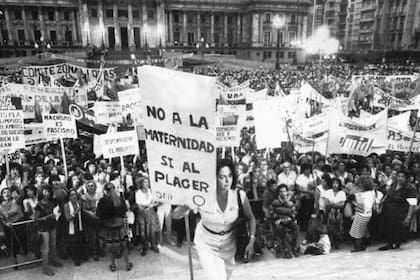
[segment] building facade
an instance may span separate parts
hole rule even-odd
[[[0,23],[1,37],[0,56],[8,56],[27,55],[45,48],[57,51],[68,48],[87,47],[108,48],[112,50],[126,50],[133,52],[149,48],[162,48],[187,52],[231,54],[241,58],[259,60],[275,60],[278,40],[280,47],[279,56],[282,62],[291,62],[303,52],[297,48],[297,43],[306,39],[308,26],[308,16],[312,0],[209,0],[204,2],[199,0],[28,0],[2,0],[0,4]],[[281,18],[282,26],[275,26],[273,20],[277,17]]]

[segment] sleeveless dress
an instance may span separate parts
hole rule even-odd
[[[201,220],[196,228],[194,243],[202,266],[209,280],[226,280],[230,278],[235,264],[236,241],[234,231],[231,230],[238,217],[239,209],[237,195],[237,189],[233,190],[229,189],[228,193],[227,204],[224,213],[220,208],[216,201],[214,213],[200,212],[201,216]],[[246,196],[245,192],[240,191],[240,197],[243,203]],[[212,233],[207,229],[217,233],[230,231],[223,235]]]

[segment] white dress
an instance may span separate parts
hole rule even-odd
[[[200,212],[201,216],[201,220],[196,227],[194,242],[202,266],[209,280],[226,280],[230,278],[235,264],[236,240],[235,242],[234,230],[224,235],[220,235],[211,233],[203,226],[203,224],[212,231],[217,232],[227,231],[231,230],[235,221],[237,220],[239,208],[237,198],[237,189],[233,190],[229,189],[228,193],[227,204],[224,213],[220,208],[217,202],[213,213],[204,212]],[[242,191],[240,193],[242,203],[245,199],[246,194]]]

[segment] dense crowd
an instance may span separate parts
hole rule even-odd
[[[186,234],[183,219],[173,220],[172,213],[177,210],[177,205],[168,205],[156,202],[151,193],[146,156],[126,156],[122,164],[118,159],[110,160],[94,157],[92,137],[83,137],[66,141],[67,171],[64,166],[59,143],[38,144],[16,153],[10,159],[10,172],[6,175],[6,163],[0,171],[0,248],[7,257],[15,258],[19,255],[31,253],[42,259],[44,274],[54,275],[52,267],[62,266],[58,259],[72,258],[76,267],[91,258],[97,261],[106,255],[111,259],[110,270],[116,271],[115,257],[124,256],[127,271],[134,267],[129,258],[128,251],[138,248],[142,256],[146,256],[150,250],[158,254],[160,246],[182,246]],[[338,249],[343,242],[354,241],[353,252],[363,251],[371,242],[386,242],[381,250],[398,248],[408,238],[417,238],[419,207],[417,201],[419,194],[420,161],[416,155],[412,157],[402,153],[373,154],[368,157],[336,155],[325,157],[317,153],[300,155],[295,153],[291,144],[279,149],[264,151],[256,149],[254,128],[243,128],[240,147],[234,150],[219,151],[218,157],[231,159],[236,165],[236,187],[245,191],[257,219],[256,252],[260,254],[263,247],[271,249],[277,257],[295,258],[301,254],[327,254],[333,249]],[[277,81],[286,94],[305,80],[317,87],[323,87],[317,66],[303,65],[295,70],[273,71],[220,71],[214,67],[205,68],[205,74],[217,75],[222,83],[229,85],[250,81],[250,87],[258,91]],[[321,70],[345,81],[353,74],[369,73],[384,74],[411,74],[415,69],[410,66],[375,66],[371,69],[329,64]],[[200,217],[198,213],[190,212],[189,218],[192,236]],[[305,233],[302,242],[299,232]],[[177,233],[174,239],[172,229]]]

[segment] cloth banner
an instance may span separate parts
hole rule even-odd
[[[294,134],[294,148],[297,152],[302,153],[318,152],[324,156],[327,148],[328,133],[324,133],[323,135],[316,138],[309,138],[303,137],[300,135]]]
[[[20,97],[22,101],[22,105],[25,119],[34,119],[35,115],[35,102],[37,101],[40,106],[41,113],[50,113],[50,109],[53,108],[58,112],[62,111],[62,96],[65,94],[73,101],[83,107],[87,105],[87,94],[86,89],[78,88],[54,87],[47,87],[33,86],[21,84],[9,83],[0,88],[0,96],[7,96]]]
[[[0,153],[3,154],[11,153],[21,148],[25,148],[24,127],[23,114],[21,100],[20,98],[10,97],[6,97],[2,96],[0,99]]]
[[[387,149],[393,151],[405,152],[409,152],[410,147],[413,135],[412,131],[403,130],[389,126],[388,126]],[[415,153],[419,153],[420,151],[420,133],[416,133],[411,151]]]
[[[95,117],[95,122],[100,124],[107,125],[122,123],[122,116],[120,104],[118,101],[111,101],[107,102],[101,101],[97,101],[99,102],[95,102],[93,109]]]
[[[229,104],[234,105],[245,104],[246,102],[246,97],[248,92],[252,91],[249,87],[249,81],[247,81],[239,85],[232,87],[230,87],[226,86],[219,82],[217,82],[217,90],[220,95],[220,100],[219,104]]]
[[[43,123],[45,134],[46,140],[54,140],[62,138],[76,138],[78,137],[75,119],[74,115],[58,114],[43,114]]]
[[[67,63],[60,63],[60,64],[40,66],[30,66],[22,67],[22,76],[24,84],[35,85],[43,84],[43,78],[47,77],[51,77],[55,80],[62,78],[68,79],[72,79],[76,80],[81,76],[79,75],[85,76],[87,81],[97,81],[98,83],[102,83],[106,81],[112,81],[116,79],[116,73],[114,68],[88,68],[75,65]]]
[[[41,123],[29,123],[31,124],[26,124],[24,125],[24,129],[25,145],[28,146],[36,144],[43,143],[47,142],[47,139],[45,135],[44,125]]]
[[[378,107],[383,108],[387,108],[391,110],[401,111],[405,111],[417,109],[414,104],[410,100],[406,100],[397,98],[390,93],[386,93],[386,92],[378,88],[375,88],[375,92],[372,105]]]
[[[320,133],[328,131],[329,125],[329,118],[334,115],[333,111],[329,111],[313,116],[309,118],[306,118],[299,121],[293,123],[295,133],[300,135],[304,137],[311,137]],[[325,154],[325,149],[324,152]]]
[[[287,97],[282,98],[278,97],[269,100],[254,102],[253,107],[254,118],[256,137],[256,141],[258,149],[271,148],[276,148],[281,147],[281,142],[285,142],[289,141],[286,125],[288,118],[286,110],[288,107],[287,103],[283,102]]]
[[[129,123],[132,122],[136,125],[141,125],[142,123],[141,99],[139,88],[130,89],[118,92],[118,97],[122,115],[125,120]]]
[[[101,154],[106,158],[111,158],[130,155],[139,155],[139,148],[137,134],[136,130],[130,130],[128,131],[122,131],[111,133],[104,134],[99,136],[95,134],[96,140],[95,156],[99,156]],[[95,148],[95,142],[94,145]]]
[[[366,156],[374,152],[378,154],[386,153],[385,152],[387,145],[386,141],[387,137],[386,133],[387,129],[387,109],[367,119],[351,119],[339,114],[335,117],[330,119],[328,143],[328,154],[334,153],[337,154],[351,154],[355,155]]]
[[[216,114],[214,105],[216,88],[216,78],[180,72],[152,66],[138,67],[138,72],[144,120],[147,154],[151,180],[151,187],[155,199],[172,204],[187,205],[191,208],[205,211],[214,212],[216,195]],[[169,83],[170,87],[162,86]]]
[[[246,105],[218,105],[217,108],[216,136],[216,140],[218,147],[239,147],[240,143],[241,129],[244,128],[246,115],[245,110]]]

